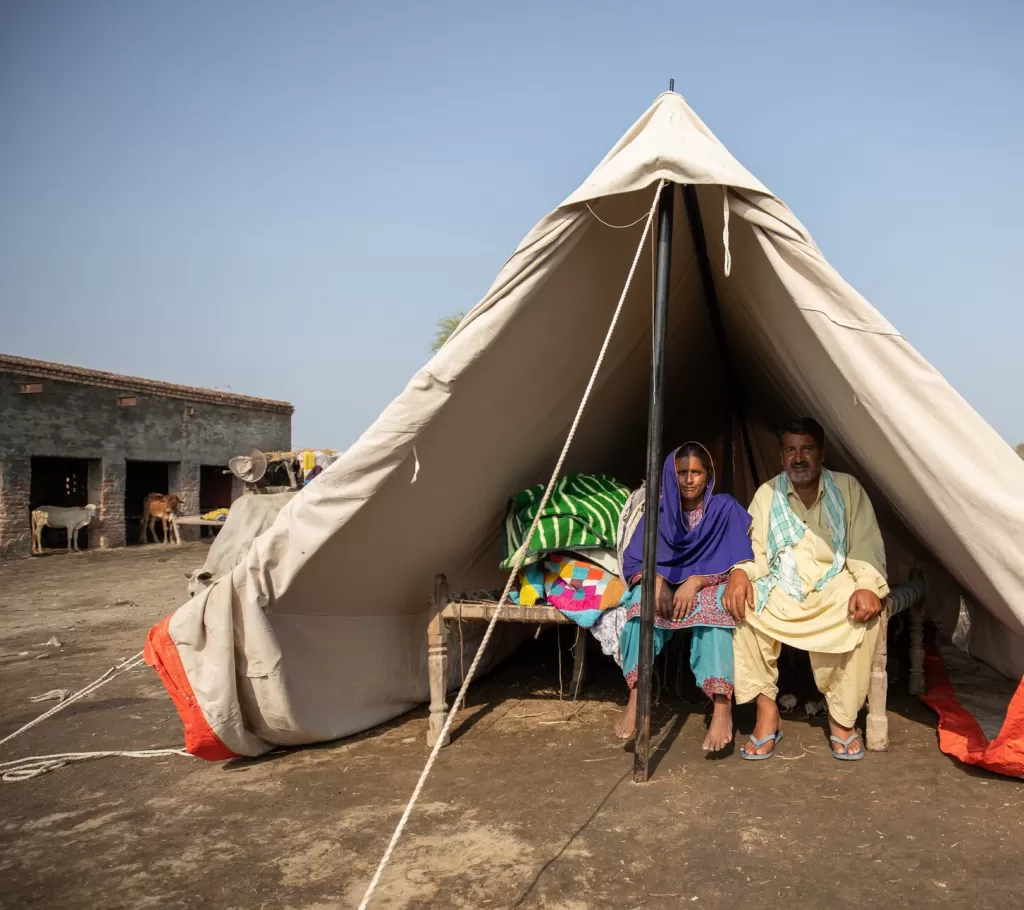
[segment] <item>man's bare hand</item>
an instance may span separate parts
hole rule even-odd
[[[861,589],[854,592],[849,601],[849,615],[852,621],[859,623],[866,623],[878,616],[883,608],[881,602],[876,594],[870,591]]]
[[[753,593],[753,586],[747,574],[740,569],[734,569],[730,574],[723,597],[723,605],[737,623],[744,622],[746,609],[754,606]]]

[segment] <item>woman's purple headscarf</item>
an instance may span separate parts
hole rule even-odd
[[[701,446],[707,457],[706,464],[712,469],[703,502],[703,518],[691,531],[684,518],[675,465],[678,448],[668,456],[663,466],[661,498],[659,504],[659,528],[657,554],[657,574],[672,584],[678,584],[695,575],[715,575],[725,573],[739,563],[754,559],[749,535],[752,519],[747,510],[728,494],[714,494],[713,466],[707,450]],[[645,515],[638,524],[624,553],[623,570],[627,581],[642,570]]]

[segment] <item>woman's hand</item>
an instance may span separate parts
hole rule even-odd
[[[695,600],[698,594],[707,585],[707,579],[702,576],[692,576],[684,581],[675,591],[672,602],[672,614],[670,618],[675,621],[680,621],[690,614],[695,608]]]
[[[672,612],[673,597],[672,592],[666,580],[660,576],[656,576],[655,601],[655,615],[667,619],[671,618]]]

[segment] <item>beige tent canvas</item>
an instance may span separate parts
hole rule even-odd
[[[426,625],[432,579],[443,571],[456,589],[501,586],[499,527],[509,495],[550,475],[625,280],[659,181],[695,185],[725,328],[744,392],[760,481],[778,472],[778,455],[771,428],[795,414],[814,415],[828,428],[831,465],[854,472],[870,491],[885,529],[891,580],[904,581],[914,565],[927,573],[929,614],[950,632],[969,616],[971,653],[1017,681],[1024,672],[1024,462],[874,308],[835,272],[791,211],[734,158],[677,93],[665,93],[641,116],[574,193],[530,231],[454,335],[342,457],[289,503],[240,564],[151,631],[147,651],[183,716],[188,749],[209,758],[259,754],[273,746],[337,739],[385,721],[427,700]],[[755,487],[742,452],[729,460],[727,441],[736,428],[685,217],[677,203],[669,307],[666,444],[696,437],[710,446],[738,499],[750,498]],[[637,486],[643,474],[651,348],[652,256],[646,249],[565,469],[605,473]],[[731,274],[725,275],[724,212],[728,210]]]

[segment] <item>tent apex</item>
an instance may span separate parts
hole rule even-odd
[[[685,102],[687,104],[686,98],[676,91],[675,86],[675,79],[670,77],[669,82],[668,90],[657,97],[659,98],[665,95],[675,95]]]
[[[683,96],[673,90],[661,93],[650,106],[610,150],[578,189],[561,204],[561,209],[604,196],[618,195],[648,189],[660,178],[682,184],[729,186],[771,196],[770,191],[737,161],[693,111]]]
[[[674,85],[674,78],[670,82],[670,88],[667,90],[662,92],[656,97],[655,102],[656,103],[667,96],[674,96],[688,105],[687,99],[680,93],[675,90]]]

